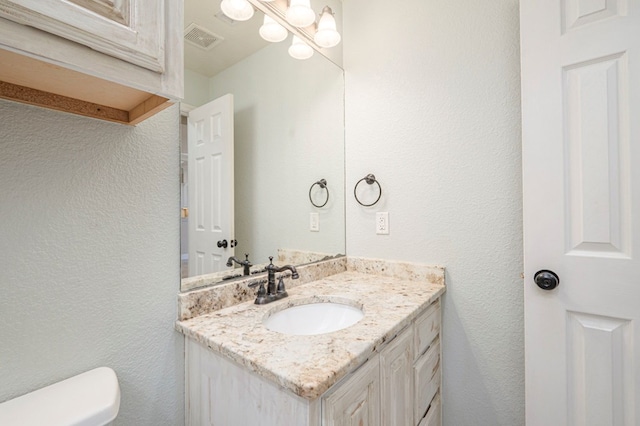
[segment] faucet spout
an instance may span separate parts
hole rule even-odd
[[[246,275],[250,275],[250,267],[253,266],[249,260],[248,258],[249,254],[245,254],[245,260],[243,261],[239,260],[237,257],[233,256],[229,258],[226,264],[226,266],[230,267],[234,264],[232,263],[235,262],[239,265],[243,266],[243,275],[248,276]]]
[[[291,265],[286,265],[276,269],[276,272],[281,272],[287,270],[291,271],[291,278],[294,279],[298,279],[299,277],[299,275],[295,267]]]

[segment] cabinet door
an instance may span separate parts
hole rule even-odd
[[[394,339],[380,354],[381,398],[381,416],[383,425],[413,425],[413,342],[413,326],[411,326]]]
[[[159,73],[164,72],[165,56],[165,0],[0,0],[0,17],[37,28],[89,47],[93,49]]]
[[[441,406],[440,397],[438,393],[434,398],[429,408],[427,413],[424,418],[420,421],[419,426],[442,426],[441,417]]]
[[[441,322],[440,301],[438,300],[430,305],[425,312],[418,317],[415,322],[415,357],[416,359],[423,354],[432,343],[440,331]]]
[[[339,385],[333,393],[322,399],[322,417],[324,426],[358,426],[362,425],[373,426],[380,426],[379,406],[380,402],[379,361],[377,356],[370,360],[345,381]]]
[[[185,344],[185,402],[186,416],[185,425],[190,426],[201,426],[205,425],[234,426],[254,425],[267,426],[294,426],[317,425],[317,405],[295,395],[260,376],[214,352],[208,348],[186,337]]]
[[[416,419],[422,418],[427,411],[440,387],[441,381],[440,358],[440,343],[438,338],[431,346],[429,350],[415,362],[414,369],[415,402],[414,411],[414,415]]]

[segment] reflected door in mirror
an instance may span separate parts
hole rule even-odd
[[[188,230],[188,267],[190,276],[212,273],[227,269],[226,259],[234,254],[234,248],[228,245],[216,244],[220,241],[232,238],[234,234],[234,160],[233,95],[228,94],[191,111],[188,118],[188,193],[189,207]]]

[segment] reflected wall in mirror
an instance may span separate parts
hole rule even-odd
[[[306,60],[294,60],[287,52],[292,38],[273,44],[262,41],[257,31],[264,19],[259,11],[248,21],[229,24],[215,17],[219,12],[219,2],[185,2],[185,28],[194,23],[226,39],[210,50],[199,49],[185,42],[185,103],[195,108],[190,120],[183,116],[181,128],[182,201],[183,211],[181,233],[182,291],[243,274],[243,268],[230,269],[225,266],[230,255],[244,261],[246,252],[252,264],[251,273],[260,271],[272,255],[276,264],[299,264],[345,253],[344,134],[344,78],[342,69],[318,53]],[[229,94],[233,95],[233,206],[212,205],[212,214],[194,206],[194,199],[202,198],[202,190],[194,190],[197,180],[211,182],[212,175],[204,174],[191,152],[197,131],[193,117],[210,102]],[[213,229],[207,241],[226,241],[227,245],[214,254],[194,250],[194,233],[215,224],[219,210],[232,210],[232,230]],[[320,206],[325,200],[326,192],[319,184],[310,191],[313,183],[326,179],[329,199],[324,207],[313,207],[310,197]],[[215,257],[209,264],[220,268],[217,272],[205,264]],[[318,223],[318,231],[312,231],[312,221]],[[245,58],[236,56],[246,48]],[[321,10],[326,1],[316,6]]]

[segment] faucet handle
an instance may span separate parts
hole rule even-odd
[[[286,293],[284,281],[284,276],[280,276],[277,286],[277,294],[281,294]]]
[[[260,286],[256,294],[256,299],[254,303],[257,304],[261,304],[268,303],[267,295],[267,291],[264,285],[267,281],[265,280],[261,280],[252,283],[247,286],[251,287]]]
[[[267,272],[271,271],[275,271],[276,267],[277,266],[273,265],[273,256],[269,256],[270,263],[266,266],[265,265],[264,271],[268,271]]]

